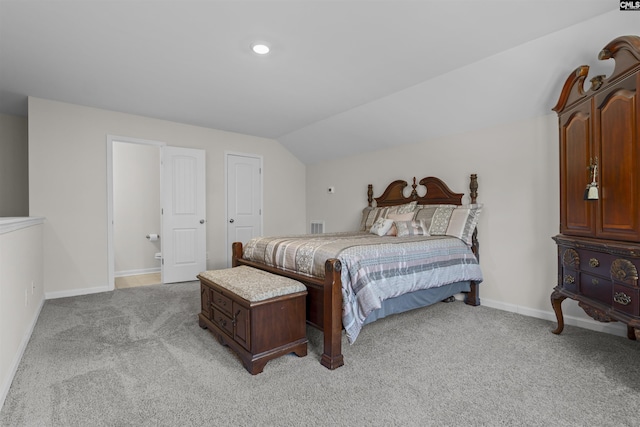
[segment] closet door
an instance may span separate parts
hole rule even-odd
[[[602,238],[635,242],[640,241],[640,137],[638,126],[640,119],[640,98],[637,92],[640,75],[636,74],[629,77],[595,97],[595,130],[594,140],[599,159],[599,176],[600,196],[597,213],[597,237]]]
[[[561,233],[568,235],[595,237],[595,202],[583,200],[586,186],[591,180],[589,166],[593,156],[591,146],[592,134],[591,102],[583,102],[582,104],[560,115],[560,229]]]

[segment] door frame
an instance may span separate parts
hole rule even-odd
[[[234,243],[229,241],[228,224],[229,219],[228,214],[228,196],[229,192],[228,183],[228,170],[229,156],[236,156],[253,158],[259,160],[260,168],[262,172],[260,175],[260,212],[262,213],[260,216],[260,231],[262,232],[264,224],[263,225],[264,211],[264,177],[263,156],[261,155],[225,150],[224,155],[224,190],[225,204],[224,202],[225,211],[224,215],[225,219],[225,225],[226,259],[227,267],[231,267],[232,251],[231,244]]]
[[[107,153],[107,226],[108,276],[107,289],[112,292],[115,288],[115,271],[114,224],[114,203],[113,182],[114,178],[113,173],[113,153],[114,143],[118,142],[138,144],[157,146],[160,149],[168,144],[158,141],[112,135],[107,135],[106,143]],[[159,184],[161,186],[161,176],[158,176]]]

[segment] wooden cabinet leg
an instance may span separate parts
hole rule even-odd
[[[555,334],[559,334],[563,331],[564,325],[563,315],[562,310],[561,303],[567,298],[555,289],[551,296],[551,303],[555,313],[557,320],[557,328],[551,332]]]
[[[634,326],[628,325],[627,326],[627,335],[628,339],[633,340],[639,339],[637,338],[640,337],[640,329],[635,328]]]

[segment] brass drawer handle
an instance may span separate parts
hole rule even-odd
[[[571,284],[575,283],[575,278],[573,276],[569,275],[565,275],[564,278],[564,283]]]
[[[599,280],[595,278],[592,279],[592,284],[595,286],[599,285]]]
[[[219,318],[219,324],[223,326],[224,327],[226,327],[227,321],[226,323],[226,319],[222,318]]]
[[[632,301],[631,297],[622,292],[616,292],[614,296],[614,301],[622,305],[628,305]]]
[[[218,298],[218,304],[222,306],[226,306],[226,301],[225,301],[220,298]]]
[[[589,262],[589,266],[593,268],[599,267],[600,264],[598,259],[594,258],[590,258]]]

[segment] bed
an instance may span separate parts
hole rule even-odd
[[[466,305],[480,306],[479,290],[482,274],[479,264],[479,247],[476,224],[483,205],[477,204],[477,175],[470,175],[469,204],[463,204],[464,193],[455,193],[438,177],[426,177],[417,182],[415,177],[409,189],[405,180],[392,181],[379,197],[373,197],[373,186],[369,184],[367,193],[368,205],[363,211],[360,229],[352,232],[266,237],[253,238],[243,246],[239,241],[232,244],[232,266],[246,265],[300,281],[307,287],[307,323],[323,331],[323,351],[320,362],[329,369],[335,369],[345,364],[342,352],[342,329],[346,331],[348,342],[353,343],[364,325],[389,315],[429,305],[463,293]]]

